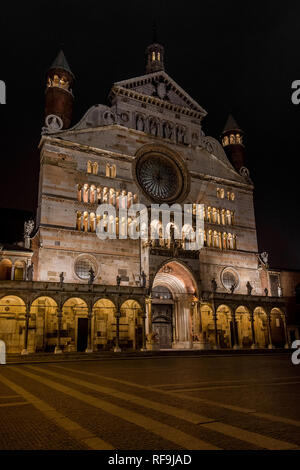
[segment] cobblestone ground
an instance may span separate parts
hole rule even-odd
[[[105,449],[134,450],[149,449],[153,450],[210,449],[261,450],[300,449],[300,366],[293,366],[288,355],[213,357],[173,357],[139,358],[99,361],[87,361],[12,365],[0,366],[0,450],[70,450]]]

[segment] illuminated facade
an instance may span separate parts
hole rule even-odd
[[[300,281],[296,272],[292,285],[283,286],[283,273],[269,273],[266,256],[258,253],[253,197],[253,183],[245,166],[243,132],[230,116],[220,141],[204,134],[201,123],[207,112],[164,71],[164,47],[155,42],[146,49],[146,75],[114,83],[109,94],[111,106],[96,105],[89,109],[79,122],[71,127],[74,77],[62,51],[50,69],[47,76],[45,122],[40,143],[40,167],[39,198],[36,221],[25,237],[26,250],[14,258],[9,251],[2,253],[0,264],[0,336],[7,344],[8,352],[71,351],[92,351],[128,349],[179,349],[288,347],[290,340],[287,325],[287,296],[293,296],[293,289]],[[190,228],[184,227],[181,241],[164,235],[160,218],[154,222],[161,236],[156,240],[111,239],[101,240],[95,235],[100,219],[96,212],[99,204],[108,203],[119,209],[123,195],[127,197],[127,209],[139,202],[148,206],[152,203],[204,204],[204,247],[199,251],[186,250],[185,235]],[[109,233],[111,223],[117,226],[117,235],[125,232],[135,220],[109,220],[104,220]]]

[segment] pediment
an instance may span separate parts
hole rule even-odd
[[[167,103],[194,111],[202,117],[206,116],[207,112],[164,71],[161,71],[130,79],[117,82],[113,86],[112,90],[120,88],[124,90],[133,91],[141,95],[152,97],[165,103],[166,105]]]

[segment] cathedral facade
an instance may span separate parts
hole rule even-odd
[[[207,112],[167,74],[164,67],[164,47],[155,42],[146,49],[146,73],[142,76],[114,83],[109,94],[110,106],[98,104],[89,109],[79,122],[71,127],[73,100],[72,86],[75,78],[62,51],[47,72],[45,121],[39,146],[40,152],[39,196],[36,221],[25,224],[25,246],[2,247],[0,262],[0,338],[6,342],[8,352],[23,354],[44,351],[59,353],[77,351],[179,349],[260,348],[289,347],[291,341],[299,336],[297,321],[287,322],[289,300],[300,281],[300,274],[269,270],[267,253],[258,253],[253,197],[254,186],[246,165],[242,131],[231,115],[228,119],[220,141],[203,133],[202,124]],[[184,225],[178,238],[174,239],[175,216],[172,212],[168,231],[162,222],[162,210],[147,228],[149,234],[154,228],[159,237],[144,239],[125,236],[131,230],[136,230],[137,219],[130,212],[137,204],[150,208],[151,204],[190,205],[192,216],[191,226]],[[202,249],[187,249],[188,232],[195,229],[195,216],[198,205],[202,206],[204,225],[201,230]],[[99,214],[98,207],[105,204],[115,208],[115,215]],[[108,236],[105,240],[96,235],[100,224]],[[128,217],[119,217],[120,207],[128,212]],[[108,237],[111,231],[117,236]]]

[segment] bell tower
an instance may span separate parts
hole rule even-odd
[[[231,114],[228,117],[225,127],[221,135],[222,144],[227,155],[236,170],[239,172],[240,168],[245,166],[245,148],[243,143],[243,139],[244,133],[240,128]]]
[[[72,88],[74,80],[74,76],[65,57],[64,52],[61,50],[48,71],[47,76],[47,84],[45,94],[45,118],[50,115],[58,116],[62,121],[62,128],[65,129],[69,127],[71,123],[74,97],[72,92]]]
[[[165,70],[164,65],[164,47],[158,43],[157,38],[157,33],[156,26],[154,23],[153,30],[152,43],[147,47],[145,52],[146,56],[146,73],[153,73],[158,71]]]

